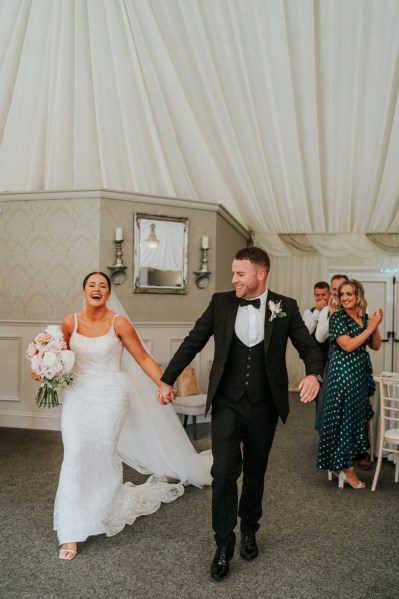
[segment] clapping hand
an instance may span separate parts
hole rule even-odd
[[[368,318],[368,323],[367,328],[372,330],[373,334],[374,333],[383,319],[383,310],[380,308],[379,310],[373,313],[373,315]]]

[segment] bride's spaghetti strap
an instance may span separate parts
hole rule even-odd
[[[116,335],[114,324],[117,317],[120,316],[118,313],[116,313],[113,318],[111,325],[110,331],[112,330],[115,335]]]

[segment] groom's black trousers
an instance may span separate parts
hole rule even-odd
[[[278,420],[278,413],[270,395],[260,401],[252,404],[246,394],[237,402],[217,391],[212,406],[212,441],[213,463],[211,473],[213,478],[212,513],[212,525],[215,532],[215,540],[219,546],[235,541],[234,529],[237,523],[237,513],[241,520],[241,533],[255,533],[258,529],[262,511],[262,500],[264,488],[264,480],[268,459]],[[238,505],[237,479],[243,471],[243,482],[240,500]]]

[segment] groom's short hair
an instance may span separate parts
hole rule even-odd
[[[238,251],[234,258],[237,260],[248,260],[252,263],[264,267],[268,272],[270,269],[270,260],[268,255],[263,249],[256,247],[247,247],[249,248],[244,248]]]

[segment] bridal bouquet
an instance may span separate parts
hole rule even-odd
[[[58,390],[64,388],[72,383],[72,377],[71,372],[75,359],[75,355],[73,351],[68,350],[64,340],[61,328],[57,325],[49,325],[44,332],[36,336],[33,342],[29,344],[25,354],[27,358],[31,361],[31,375],[34,380],[40,381],[40,387],[36,397],[36,402],[39,407],[55,407],[59,405],[58,396]]]

